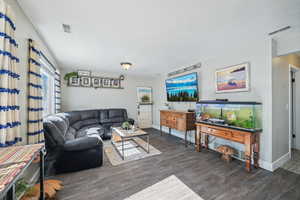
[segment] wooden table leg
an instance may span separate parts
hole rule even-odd
[[[255,168],[259,168],[259,161],[258,163],[259,159],[259,151],[260,145],[259,147],[260,143],[260,140],[259,135],[257,132],[255,135],[254,153],[254,164]]]
[[[187,147],[187,131],[185,131],[185,147]]]
[[[208,149],[209,137],[209,135],[207,134],[205,134],[205,148]]]
[[[251,166],[252,150],[252,146],[251,135],[249,134],[250,135],[246,135],[245,138],[245,156],[246,162],[245,160],[246,164],[246,169],[249,173],[251,170]]]
[[[196,142],[196,151],[199,152],[201,151],[201,134],[200,127],[197,127],[196,132],[196,139],[195,144]]]
[[[162,137],[162,126],[160,124],[160,133]]]

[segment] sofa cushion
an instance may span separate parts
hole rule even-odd
[[[91,125],[99,125],[99,119],[93,118],[95,119],[86,119],[81,121],[82,123],[80,128]]]
[[[104,123],[109,119],[108,110],[100,110],[99,113],[99,119],[100,123]]]
[[[79,130],[80,129],[82,125],[82,121],[79,121],[75,122],[75,123],[71,125],[71,127],[77,130]]]
[[[52,116],[47,117],[47,119],[51,121],[51,122],[55,124],[55,126],[61,131],[57,132],[59,133],[64,137],[69,127],[68,124],[67,120],[64,119],[55,115]]]
[[[69,127],[68,131],[66,132],[69,133],[75,136],[76,134],[76,129],[72,128],[74,127]]]
[[[76,111],[72,111],[74,112],[70,112],[66,113],[69,115],[67,115],[69,119],[69,122],[71,126],[75,123],[81,120],[81,117],[80,112]]]
[[[64,121],[69,125],[67,126],[71,125],[69,123],[69,114],[67,113],[58,113],[54,115],[57,116],[63,119],[64,119]]]
[[[113,109],[109,110],[109,118],[120,118],[120,117],[124,118],[124,110],[122,109]]]
[[[76,131],[74,128],[70,127],[69,128],[65,136],[65,139],[66,141],[75,139]]]
[[[92,119],[98,119],[99,117],[99,111],[95,110],[88,110],[86,111],[79,111],[81,116],[81,120]]]
[[[72,134],[67,132],[65,136],[65,141],[74,140],[75,138],[76,137]]]
[[[100,122],[101,124],[110,123],[119,123],[123,122],[127,120],[127,113],[125,109],[109,109],[101,111],[100,112]]]
[[[76,136],[74,137],[78,138],[87,136],[89,133],[89,131],[91,135],[93,133],[98,133],[100,136],[104,134],[105,133],[104,129],[101,125],[97,124],[99,125],[94,125],[86,126],[80,129],[76,132]],[[97,132],[95,131],[97,128]]]
[[[51,142],[51,143],[47,145],[54,146],[60,146],[64,145],[65,141],[65,140],[62,134],[60,129],[49,119],[45,119],[43,123],[44,129],[48,138],[52,138],[47,142]],[[54,144],[51,144],[52,143]]]

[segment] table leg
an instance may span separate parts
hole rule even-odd
[[[149,144],[149,134],[147,137],[147,145],[148,155],[150,153]]]
[[[171,128],[169,128],[169,135],[171,135]]]
[[[122,139],[122,160],[126,159],[125,158],[124,149],[124,139]]]
[[[201,134],[200,127],[197,127],[196,132],[196,142],[195,140],[196,144],[196,151],[199,152],[200,152],[202,147],[201,146]]]
[[[194,135],[194,139],[195,149],[197,146],[197,130],[196,128]]]
[[[246,164],[246,169],[249,173],[251,170],[251,166],[252,150],[252,146],[251,135],[249,134],[250,135],[246,135],[245,138],[245,156],[246,162],[245,160]]]
[[[162,126],[160,124],[160,133],[162,137]]]
[[[43,200],[45,199],[44,186],[44,150],[43,148],[40,152],[40,198],[38,199]]]
[[[258,163],[259,159],[259,151],[260,145],[259,147],[260,143],[260,140],[259,135],[257,132],[255,136],[254,152],[254,164],[255,168],[258,168],[259,166],[259,161]]]
[[[185,131],[185,147],[187,147],[187,131]]]
[[[205,148],[208,149],[209,137],[209,135],[207,134],[205,134]]]
[[[16,199],[15,192],[15,185],[14,183],[8,191],[6,196],[6,200],[15,200]]]

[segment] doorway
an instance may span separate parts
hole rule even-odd
[[[300,105],[296,102],[300,102],[300,69],[295,66],[291,64],[289,66],[290,76],[289,81],[290,79],[290,93],[289,97],[290,101],[290,117],[289,121],[290,123],[289,127],[290,137],[290,144],[292,159],[296,159],[296,158],[299,153],[300,156],[300,124],[296,122],[300,121]]]
[[[275,72],[275,86],[280,87],[276,96],[274,100],[275,104],[274,109],[278,111],[276,114],[277,119],[276,123],[279,125],[276,128],[280,129],[276,136],[277,141],[285,145],[280,146],[287,149],[290,160],[283,165],[282,168],[298,174],[300,174],[300,103],[300,53],[294,53],[287,55],[276,57],[275,65],[273,65]]]

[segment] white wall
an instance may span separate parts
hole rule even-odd
[[[21,76],[18,84],[21,91],[19,96],[20,112],[21,116],[20,117],[22,125],[21,126],[21,134],[23,139],[23,143],[27,143],[27,136],[26,138],[27,130],[27,89],[28,79],[27,81],[28,75],[28,39],[30,38],[36,41],[40,46],[40,48],[52,63],[56,65],[55,60],[52,55],[49,51],[46,44],[42,40],[42,39],[39,35],[35,30],[33,26],[27,17],[26,17],[16,1],[17,0],[5,0],[11,7],[15,14],[16,20],[15,19],[16,29],[15,36],[19,47],[17,50],[17,56],[20,60],[20,63],[18,64],[19,72]]]
[[[125,80],[121,82],[124,89],[110,89],[100,88],[96,89],[92,88],[74,87],[68,87],[65,81],[62,85],[62,111],[82,110],[87,109],[117,108],[126,108],[128,113],[128,117],[136,119],[137,117],[137,107],[136,109],[137,102],[136,87],[141,86],[151,86],[153,83],[151,78],[145,77],[133,76],[129,76],[125,75]],[[92,74],[96,76],[113,77],[119,78],[120,74],[93,72]],[[61,73],[62,77],[67,73],[71,71]],[[77,69],[73,70],[76,71]]]
[[[300,27],[293,27],[296,29],[292,32],[291,32],[283,33],[275,38],[276,40],[277,45],[276,52],[278,56],[298,52],[296,51],[300,51]]]
[[[248,41],[240,46],[231,46],[233,47],[228,46],[228,51],[219,52],[216,50],[215,58],[207,60],[202,60],[202,67],[198,70],[199,78],[199,91],[201,99],[207,99],[226,98],[233,101],[253,101],[262,102],[263,106],[263,131],[260,136],[261,142],[261,163],[265,163],[270,164],[272,160],[272,145],[271,137],[272,139],[271,128],[272,124],[271,119],[271,113],[272,111],[270,107],[271,83],[272,78],[271,73],[271,40],[267,39],[263,40],[254,40]],[[249,92],[215,94],[215,88],[214,75],[216,69],[224,68],[233,65],[237,64],[250,61],[250,71],[251,91]],[[165,82],[166,76],[161,76],[155,81],[155,85],[153,86],[154,96],[154,126],[159,126],[160,120],[159,111],[166,102]],[[190,107],[195,109],[195,104],[183,103],[172,103],[174,109],[182,109],[186,110]],[[264,168],[269,168],[268,166]]]

